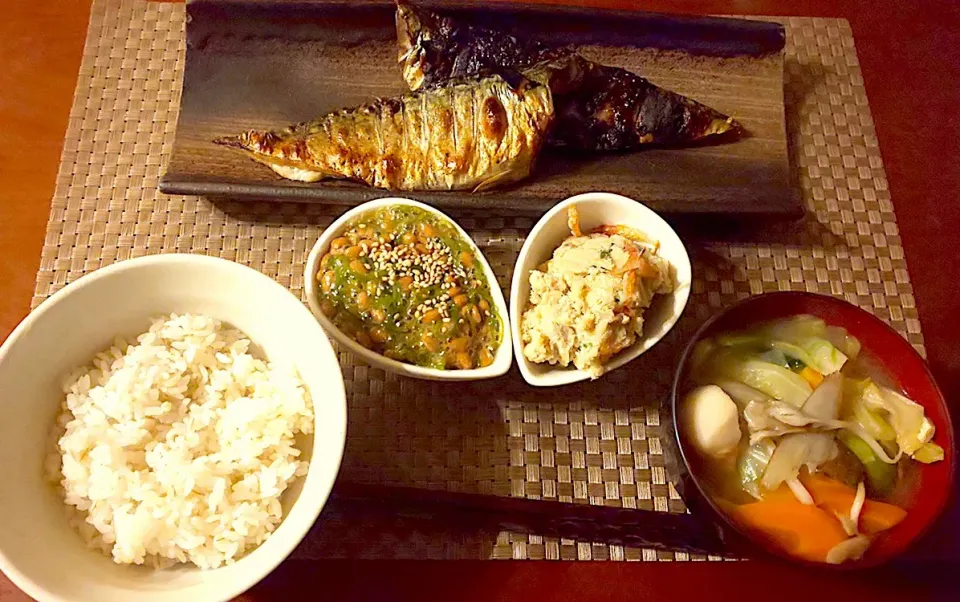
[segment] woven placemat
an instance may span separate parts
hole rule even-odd
[[[455,386],[404,379],[368,367],[344,352],[339,354],[349,398],[349,433],[341,480],[614,506],[670,512],[686,511],[665,469],[659,402],[664,398],[680,344],[710,313],[736,300],[764,291],[803,290],[840,296],[880,316],[923,352],[922,336],[888,188],[849,25],[838,19],[782,18],[787,27],[786,99],[794,177],[809,212],[804,222],[759,233],[749,242],[689,241],[695,265],[693,293],[687,314],[666,340],[636,362],[595,382],[548,392],[526,386],[515,372],[495,381]],[[302,268],[309,249],[319,234],[342,209],[313,205],[262,203],[212,203],[201,198],[159,195],[156,185],[173,143],[184,55],[184,6],[128,0],[94,0],[89,31],[66,137],[33,301],[34,305],[81,275],[116,261],[153,253],[186,252],[221,256],[256,268],[303,295]],[[503,533],[455,533],[435,526],[380,517],[366,520],[328,514],[296,552],[301,557],[567,558],[571,559],[686,560],[690,555]],[[456,217],[480,244],[506,290],[516,255],[534,219],[458,212]]]

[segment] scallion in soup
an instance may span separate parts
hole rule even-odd
[[[930,463],[943,460],[944,450],[933,441],[935,429],[922,407],[899,392],[880,366],[853,336],[812,316],[796,316],[737,332],[723,333],[697,343],[690,358],[691,387],[679,407],[682,438],[697,452],[697,471],[720,506],[735,522],[791,556],[814,562],[837,563],[860,559],[877,536],[897,525],[907,515],[901,504],[915,462]]]

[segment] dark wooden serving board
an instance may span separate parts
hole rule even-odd
[[[552,151],[542,154],[534,176],[512,187],[479,194],[460,192],[409,192],[400,194],[445,207],[486,208],[537,213],[574,194],[590,191],[612,191],[635,198],[664,213],[674,215],[696,214],[798,216],[803,210],[790,185],[783,94],[783,28],[780,23],[554,7],[486,6],[444,3],[445,12],[553,43],[579,45],[588,58],[634,70],[657,84],[694,98],[741,120],[750,135],[738,141],[685,149],[648,149],[630,153],[574,154]],[[311,119],[328,111],[404,91],[396,56],[393,3],[269,2],[226,2],[218,0],[195,0],[188,5],[187,46],[182,98],[173,153],[160,185],[162,192],[264,200],[293,200],[353,205],[391,193],[350,183],[332,181],[310,184],[287,181],[237,151],[212,144],[214,138],[254,128],[276,128]]]

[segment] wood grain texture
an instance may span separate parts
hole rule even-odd
[[[446,207],[496,208],[540,213],[569,195],[596,190],[614,191],[637,199],[666,214],[753,214],[797,217],[803,210],[790,186],[783,95],[782,27],[778,24],[727,19],[685,18],[635,13],[512,7],[504,9],[453,9],[452,13],[471,20],[486,20],[518,34],[556,43],[579,45],[589,59],[639,72],[657,84],[703,102],[740,120],[749,132],[742,140],[684,149],[650,149],[626,153],[590,154],[550,151],[542,154],[535,175],[516,186],[479,194],[435,192],[408,193],[412,197]],[[398,67],[392,4],[377,3],[360,5],[267,3],[254,5],[204,0],[191,3],[182,102],[173,155],[161,184],[162,192],[256,199],[279,199],[351,204],[385,196],[388,192],[334,180],[309,185],[285,180],[240,152],[215,145],[210,140],[249,129],[275,129],[380,96],[396,95],[404,91]]]

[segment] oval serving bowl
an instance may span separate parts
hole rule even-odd
[[[0,349],[0,461],[5,469],[0,485],[0,567],[12,581],[32,597],[43,602],[175,602],[184,601],[210,602],[230,600],[270,573],[299,543],[319,516],[338,473],[346,435],[346,401],[341,371],[329,341],[307,308],[283,286],[256,270],[227,260],[199,255],[164,254],[123,261],[88,274],[54,294],[23,320]],[[315,417],[315,434],[297,437],[298,448],[310,463],[306,476],[294,481],[281,497],[284,519],[267,540],[232,564],[206,571],[186,564],[158,571],[144,567],[118,565],[100,551],[90,549],[68,522],[64,503],[44,476],[44,459],[54,442],[49,436],[64,397],[61,380],[112,344],[117,336],[129,338],[148,329],[152,319],[172,313],[197,313],[217,318],[244,332],[269,361],[295,367],[312,395]]]
[[[325,331],[341,345],[360,357],[372,366],[405,376],[429,380],[456,381],[480,380],[500,376],[508,371],[512,362],[513,355],[507,306],[495,275],[484,255],[470,236],[450,217],[429,205],[408,199],[387,197],[367,202],[346,212],[323,232],[312,249],[305,268],[304,278],[308,303],[314,315]],[[371,211],[391,205],[411,206],[424,210],[451,224],[470,247],[478,260],[489,286],[494,306],[500,317],[502,327],[501,342],[494,355],[494,362],[489,366],[465,370],[445,370],[419,366],[388,358],[359,344],[340,330],[323,313],[320,307],[317,276],[322,258],[328,251],[332,241],[346,231],[352,220]]]
[[[698,341],[722,332],[742,329],[755,324],[800,314],[808,314],[821,318],[828,324],[842,327],[861,342],[863,348],[879,361],[886,373],[908,397],[924,407],[925,413],[936,426],[934,440],[945,449],[944,461],[931,464],[916,463],[913,470],[917,479],[912,484],[916,492],[904,508],[908,512],[905,519],[871,545],[863,559],[838,565],[808,562],[788,555],[753,535],[728,517],[710,494],[698,473],[697,454],[689,449],[678,422],[674,419],[674,433],[687,473],[684,478],[696,487],[685,487],[688,496],[695,494],[696,498],[687,501],[713,515],[714,519],[737,534],[740,546],[747,553],[761,551],[798,563],[835,570],[863,568],[881,564],[902,553],[932,525],[945,508],[953,483],[955,456],[954,436],[946,403],[925,362],[912,346],[887,324],[872,314],[845,301],[833,297],[803,292],[773,292],[750,297],[721,311],[706,322],[688,343],[680,359],[675,375],[671,394],[672,414],[677,417],[680,400],[687,387],[687,365],[693,349]]]
[[[527,305],[530,293],[529,272],[551,258],[558,246],[571,235],[568,225],[568,208],[574,204],[578,208],[582,230],[586,232],[600,225],[625,225],[635,228],[661,244],[659,254],[674,266],[676,286],[672,293],[656,296],[651,305],[644,313],[643,333],[634,344],[618,353],[605,364],[607,372],[618,368],[637,358],[661,340],[679,319],[689,299],[692,277],[690,260],[682,241],[666,221],[646,206],[632,199],[611,193],[595,192],[579,195],[566,199],[547,212],[532,229],[520,251],[513,275],[510,304],[511,331],[521,374],[528,383],[535,386],[559,386],[590,379],[590,374],[577,368],[532,363],[524,357],[520,326],[520,318]]]

